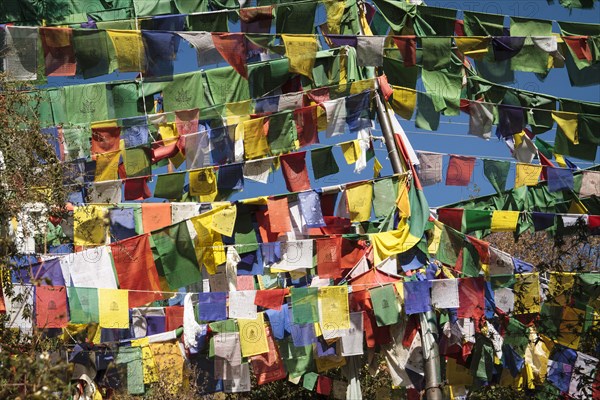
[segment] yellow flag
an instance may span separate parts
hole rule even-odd
[[[105,217],[107,213],[107,207],[94,205],[88,205],[84,206],[74,206],[73,219],[74,245],[79,246],[93,246],[104,245],[106,242],[107,226],[105,223]]]
[[[492,232],[509,231],[514,231],[516,230],[520,213],[519,211],[509,211],[497,210],[492,212],[491,230]]]
[[[461,53],[467,56],[471,57],[475,59],[482,59],[486,55],[488,51],[488,47],[492,37],[478,36],[472,36],[470,37],[454,37],[458,49]]]
[[[249,113],[250,114],[254,112],[252,100],[246,100],[244,101],[229,103],[225,103],[225,114],[227,122],[227,125],[234,125],[246,120],[250,119]]]
[[[158,382],[159,378],[158,372],[154,357],[151,350],[149,346],[149,339],[146,337],[130,341],[132,347],[140,347],[142,352],[142,360],[143,374],[144,384],[150,384],[148,383]]]
[[[324,0],[323,2],[326,10],[327,20],[327,29],[330,34],[339,34],[340,32],[341,21],[344,13],[345,5],[345,1],[335,0]]]
[[[344,157],[348,165],[349,164],[353,164],[357,161],[361,154],[361,150],[360,145],[358,140],[352,140],[354,141],[344,142],[340,144],[343,152]]]
[[[313,35],[296,35],[282,34],[281,36],[285,46],[286,55],[289,60],[289,71],[306,76],[312,80],[312,70],[314,66],[318,47],[316,37]]]
[[[588,214],[589,210],[585,206],[578,198],[573,198],[570,205],[568,212],[570,214]]]
[[[328,331],[337,330],[350,329],[348,295],[348,286],[327,286],[325,287],[320,287],[318,291],[318,296],[320,315],[320,320],[321,328]]]
[[[226,261],[226,254],[223,245],[221,234],[213,230],[213,215],[207,213],[207,215],[203,214],[190,219],[197,234],[195,241],[195,250],[197,259],[199,263],[203,263],[208,273],[212,275],[217,272],[217,266]]]
[[[413,89],[395,86],[392,86],[393,94],[391,100],[391,104],[392,108],[396,113],[406,120],[410,120],[414,112],[416,104],[417,92]]]
[[[580,337],[583,326],[580,321],[585,320],[585,311],[571,307],[567,306],[563,308],[562,320],[559,326],[557,343],[576,350],[579,346]]]
[[[374,159],[373,170],[374,174],[373,177],[376,178],[380,176],[380,173],[383,168],[383,167],[377,158],[376,156]]]
[[[367,182],[348,188],[346,191],[348,206],[351,222],[357,222],[368,221],[371,216],[371,211],[373,190],[371,182]]]
[[[126,290],[114,289],[98,289],[99,319],[99,325],[101,328],[120,329],[129,329],[129,312],[128,291]]]
[[[175,394],[179,391],[183,383],[184,371],[184,360],[179,346],[179,342],[175,340],[167,342],[150,343],[149,346],[153,355],[157,368],[161,376],[162,381],[166,383],[170,393]]]
[[[534,186],[538,184],[540,175],[543,167],[540,165],[518,163],[516,167],[515,184],[514,183],[515,188],[523,186]]]
[[[269,154],[269,145],[267,139],[268,126],[264,117],[250,120],[243,122],[243,138],[245,158],[250,159],[262,158]]]
[[[212,167],[208,167],[202,169],[190,171],[189,176],[190,195],[199,197],[202,202],[212,202],[216,198],[218,193],[217,188],[217,180],[215,172]]]
[[[556,161],[559,166],[565,168],[567,167],[567,165],[565,161],[563,156],[559,154],[555,153],[553,153]]]
[[[318,374],[319,373],[323,373],[329,370],[342,367],[346,364],[346,358],[342,356],[335,355],[331,356],[319,357],[314,357],[314,359]]]
[[[548,295],[545,301],[548,305],[565,306],[570,303],[570,300],[572,295],[572,291],[575,281],[575,273],[559,272],[550,272],[550,278],[548,288]]]
[[[578,115],[577,113],[558,111],[552,111],[552,118],[563,131],[566,137],[574,144],[579,144],[578,129]]]
[[[367,90],[374,89],[374,80],[370,79],[364,79],[366,80],[361,80],[352,82],[350,86],[350,94],[359,94]]]
[[[95,154],[96,162],[96,168],[94,180],[95,182],[117,180],[118,178],[118,167],[120,159],[121,154],[121,150],[117,150],[117,151]]]
[[[247,357],[255,355],[262,354],[269,352],[269,348],[264,323],[264,313],[261,311],[256,319],[237,319],[240,335],[241,352],[243,357]]]
[[[446,377],[449,385],[471,385],[473,381],[473,377],[470,370],[461,365],[457,363],[455,359],[451,357],[448,357],[446,367]]]
[[[106,30],[113,44],[118,64],[118,68],[120,72],[133,72],[144,71],[146,65],[144,45],[142,38],[141,31],[119,30]]]
[[[368,235],[373,246],[374,262],[375,264],[379,264],[384,260],[391,256],[405,252],[414,246],[411,240],[408,244],[407,240],[409,237],[409,225],[405,223],[401,225],[401,229],[377,233]]]
[[[232,238],[237,214],[237,207],[234,205],[228,205],[215,211],[212,220],[212,229],[217,232]]]
[[[539,280],[539,273],[526,273],[524,274],[515,274],[516,281],[514,285],[515,307],[515,313],[519,314],[534,313],[539,313],[541,310],[541,304]]]
[[[111,127],[115,127],[119,126],[118,124],[118,120],[116,119],[110,119],[112,120],[96,121],[90,123],[90,128],[94,129]]]

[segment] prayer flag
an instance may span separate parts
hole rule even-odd
[[[391,106],[394,111],[403,118],[407,120],[411,119],[414,112],[416,106],[417,92],[413,89],[396,86],[392,86],[393,93],[392,95]]]
[[[404,288],[405,310],[407,315],[416,314],[431,311],[431,300],[430,289],[431,285],[430,281],[426,280],[424,281],[404,281]]]
[[[248,77],[248,72],[246,62],[246,41],[245,34],[241,33],[220,33],[212,32],[212,39],[215,47],[223,57],[233,68],[236,71],[243,77],[247,79]]]
[[[116,151],[96,154],[96,167],[94,179],[95,182],[118,180],[118,169],[121,156],[121,149]]]
[[[480,319],[484,314],[485,303],[484,292],[484,287],[485,283],[483,277],[479,277],[475,278],[459,278],[458,283],[460,305],[458,309],[458,318],[467,318]]]
[[[115,269],[118,275],[119,285],[120,289],[129,289],[129,303],[131,307],[137,307],[161,299],[160,286],[158,275],[147,235],[142,235],[110,244]]]
[[[315,181],[316,180],[339,172],[339,167],[332,152],[333,146],[322,147],[324,148],[311,149],[311,156],[312,168]]]
[[[145,71],[146,63],[144,45],[142,38],[141,31],[111,30],[106,30],[112,42],[117,57],[118,67],[120,72],[136,72]]]
[[[518,222],[520,213],[519,211],[513,211],[495,210],[492,215],[491,228],[492,232],[511,231],[515,231],[517,227]]]
[[[442,182],[442,170],[443,160],[442,162],[443,155],[441,154],[418,152],[417,155],[419,161],[418,172],[418,176],[420,181],[423,186],[430,186]]]
[[[468,111],[470,116],[469,123],[469,134],[479,136],[485,139],[489,139],[491,136],[492,126],[494,117],[493,114],[493,105],[481,102],[471,101],[469,104]]]
[[[98,292],[96,288],[74,287],[68,287],[67,289],[70,315],[70,323],[75,324],[86,324],[94,322],[99,322]]]
[[[275,343],[269,327],[266,328],[268,348],[268,352],[263,354],[257,355],[251,357],[252,368],[257,380],[258,385],[260,385],[275,381],[285,379],[287,375],[279,351],[279,347]]]
[[[152,239],[156,248],[162,271],[160,275],[164,276],[168,283],[171,289],[176,290],[187,285],[200,281],[201,277],[195,250],[188,229],[186,222],[181,222],[162,229],[152,233]]]
[[[265,308],[277,310],[281,310],[281,307],[284,301],[286,289],[270,289],[268,290],[258,290],[255,297],[254,301],[255,305]]]
[[[518,163],[516,167],[515,184],[514,183],[515,188],[523,186],[534,186],[538,184],[540,175],[543,167],[539,165],[526,164]]]
[[[56,328],[62,328],[66,327],[69,321],[67,310],[67,291],[65,286],[38,286],[34,288],[36,297],[35,308],[36,326],[43,329]]]
[[[394,285],[389,284],[383,286],[371,288],[369,290],[374,313],[377,326],[383,326],[397,324],[400,320],[400,311],[398,307],[394,287]]]
[[[432,286],[431,297],[433,307],[440,309],[457,308],[460,306],[459,297],[459,284],[458,279],[436,279],[431,281]]]
[[[574,186],[574,182],[573,173],[571,169],[567,169],[550,167],[546,167],[548,178],[548,189],[550,193],[554,192],[568,190],[572,190]]]
[[[498,194],[505,190],[507,178],[510,168],[510,162],[492,160],[484,159],[484,174]]]
[[[350,213],[350,218],[352,222],[357,222],[368,221],[371,216],[371,209],[373,193],[373,188],[371,182],[367,182],[347,188],[345,192],[347,197],[348,210]]]
[[[198,293],[198,319],[201,321],[219,321],[227,319],[227,309],[226,305],[227,297],[227,293],[223,292],[212,292],[208,293]]]
[[[314,287],[306,287],[302,288],[294,287],[291,290],[293,324],[307,324],[319,321],[318,308],[318,288]]]
[[[311,35],[296,35],[282,34],[281,36],[285,46],[285,51],[289,61],[289,71],[293,73],[297,73],[305,76],[312,80],[312,71],[315,61],[318,47],[316,37]]]
[[[242,357],[247,357],[261,354],[269,352],[269,347],[266,335],[264,320],[264,313],[258,313],[258,314],[256,319],[237,319],[240,333]]]
[[[99,326],[102,328],[119,329],[125,329],[129,328],[129,315],[128,292],[127,290],[112,289],[98,289],[99,321]]]
[[[340,262],[341,260],[341,252],[342,236],[336,236],[325,239],[316,239],[317,265],[317,271],[320,278],[332,278],[337,279],[342,277],[342,271]]]
[[[394,43],[395,43],[399,50],[401,55],[404,67],[412,67],[416,65],[416,36],[393,36]]]
[[[198,170],[192,171],[191,170],[189,175],[190,193],[193,196],[198,196],[201,201],[214,201],[218,193],[217,188],[217,177],[214,168],[209,167]]]
[[[186,173],[185,171],[183,172],[178,172],[158,175],[156,184],[154,192],[154,197],[159,198],[170,199],[174,199],[178,200],[182,198],[185,181]]]
[[[349,329],[350,325],[349,318],[348,291],[347,286],[327,286],[325,287],[320,287],[318,297],[319,297],[320,325],[323,329],[332,331],[333,330]]]
[[[73,31],[71,28],[39,27],[39,33],[43,49],[44,49],[45,67],[46,76],[74,76],[76,72],[76,63],[74,49],[72,41],[73,39]]]
[[[283,174],[285,179],[287,190],[291,192],[297,192],[311,189],[307,171],[305,158],[306,150],[301,152],[291,153],[279,156],[280,161]]]
[[[365,36],[361,35],[357,37],[357,46],[356,50],[357,56],[357,66],[383,66],[383,56],[384,44],[386,37],[384,36]]]
[[[143,230],[145,234],[171,225],[171,203],[142,203],[141,208]]]
[[[73,213],[73,220],[74,244],[77,246],[95,246],[104,244],[106,241],[107,226],[105,224],[105,216],[107,212],[107,207],[92,205],[87,205],[85,206],[75,206]]]
[[[262,158],[269,155],[269,144],[267,140],[267,136],[269,129],[268,118],[262,117],[249,120],[243,122],[243,133],[244,155],[246,159],[251,159]]]
[[[446,186],[468,186],[472,176],[475,162],[475,158],[462,156],[451,155],[447,169],[446,180]]]
[[[119,151],[120,147],[120,138],[121,128],[118,126],[104,126],[100,127],[92,127],[91,144],[91,152],[93,156],[99,153],[103,153]]]

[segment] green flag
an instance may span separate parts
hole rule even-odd
[[[162,272],[171,289],[175,290],[180,288],[197,282],[201,280],[201,276],[197,259],[194,247],[188,231],[187,223],[184,221],[153,232],[152,236],[162,267]]]
[[[313,391],[317,381],[319,375],[313,372],[309,372],[303,375],[303,388],[307,389],[308,390]]]
[[[99,322],[98,294],[96,288],[68,287],[67,289],[69,305],[70,322],[74,324],[85,324],[93,322]]]
[[[189,30],[193,31],[214,32],[229,32],[228,23],[228,13],[226,12],[217,13],[211,12],[213,13],[203,13],[188,15],[188,22]]]
[[[185,180],[186,172],[179,172],[177,173],[172,173],[160,175],[158,176],[156,185],[154,193],[154,197],[158,198],[171,199],[181,199],[183,192]]]
[[[269,125],[267,138],[272,155],[277,155],[290,152],[296,149],[297,133],[296,127],[293,118],[293,111],[286,111],[284,112],[276,113],[269,116],[268,121]]]
[[[145,147],[139,147],[137,148],[131,148],[125,150],[125,154],[124,161],[126,174],[128,178],[148,176],[151,175],[151,162],[150,158],[149,149]]]
[[[306,288],[298,288],[294,287],[291,291],[292,306],[293,322],[296,324],[303,324],[317,322],[319,321],[318,311],[317,307],[318,301],[318,288],[314,288],[310,287]]]
[[[314,178],[316,180],[339,172],[339,167],[332,152],[333,146],[327,146],[327,147],[312,149],[310,153]]]
[[[415,123],[416,127],[422,129],[432,131],[438,130],[440,118],[440,113],[436,111],[432,98],[429,94],[421,92],[417,92],[417,114]]]
[[[493,160],[484,159],[484,174],[494,188],[498,193],[502,193],[505,190],[507,178],[511,165],[510,162]]]
[[[242,210],[239,205],[234,228],[234,235],[238,253],[242,254],[258,250],[258,243],[252,221],[251,214],[252,213]]]
[[[451,59],[451,49],[452,43],[450,38],[428,37],[421,38],[422,44],[422,63],[423,69],[430,70],[428,71],[439,70],[449,66]]]
[[[504,19],[504,15],[482,13],[467,11],[463,11],[463,17],[465,34],[468,36],[503,36]]]
[[[297,34],[309,34],[314,33],[314,23],[317,4],[316,2],[311,2],[301,3],[297,3],[279,4],[276,8],[275,14],[276,24],[276,33]]]
[[[383,218],[389,215],[392,210],[396,207],[396,201],[398,190],[398,184],[397,179],[389,178],[378,180],[373,183],[373,206],[376,218]]]
[[[535,144],[537,148],[543,155],[549,159],[552,159],[554,150],[553,146],[543,140],[536,137],[535,140]]]
[[[379,287],[371,288],[369,291],[377,325],[380,326],[392,325],[398,323],[400,319],[400,312],[398,308],[395,292],[394,285],[387,285]]]
[[[465,228],[466,232],[476,231],[490,229],[491,227],[491,223],[492,211],[484,210],[470,210],[466,209],[464,212],[464,220]]]
[[[510,17],[510,35],[516,37],[527,37],[523,47],[520,52],[511,58],[511,65],[513,70],[541,73],[546,73],[548,70],[548,60],[549,54],[544,50],[533,43],[531,36],[552,36],[552,22],[548,20],[539,20],[528,18],[524,18]]]

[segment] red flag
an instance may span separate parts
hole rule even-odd
[[[245,34],[241,33],[212,33],[212,37],[215,47],[226,61],[243,77],[247,79],[248,75],[246,60],[246,43]]]
[[[588,36],[562,36],[562,38],[569,47],[575,54],[578,59],[583,60],[592,61],[592,55],[591,50],[588,44]]]
[[[319,394],[327,396],[331,393],[332,387],[332,379],[326,376],[320,375],[319,376],[317,382],[316,388],[316,392]]]
[[[172,306],[168,307],[165,307],[166,321],[165,328],[167,332],[171,331],[183,326],[183,319],[184,307],[180,306]]]
[[[388,100],[391,95],[392,97],[393,91],[393,90],[388,81],[387,76],[384,74],[376,78],[378,79],[379,86],[386,101],[387,100]]]
[[[252,368],[257,380],[257,383],[260,385],[279,380],[286,379],[287,374],[284,368],[282,360],[280,356],[279,349],[275,344],[269,327],[265,327],[269,351],[266,353],[249,357],[252,364]]]
[[[46,76],[74,76],[76,73],[76,60],[72,41],[73,33],[72,28],[39,27],[39,32],[44,54]]]
[[[301,147],[307,146],[312,144],[319,143],[317,124],[317,106],[315,105],[294,110],[294,118],[296,125],[299,142]]]
[[[178,111],[175,111],[175,115],[177,131],[179,135],[183,136],[194,133],[198,132],[199,109],[195,109]]]
[[[441,208],[437,210],[438,220],[447,225],[453,228],[458,231],[461,231],[462,225],[462,221],[464,210],[461,208]]]
[[[292,231],[289,212],[289,208],[288,201],[286,195],[278,198],[270,198],[267,200],[267,204],[269,216],[269,223],[271,232],[283,233]]]
[[[133,307],[141,306],[151,302],[162,299],[160,288],[159,278],[147,235],[140,235],[110,244],[114,262],[115,270],[116,268],[120,289],[129,289],[129,304]]]
[[[277,241],[278,235],[279,237],[279,232],[275,232],[271,230],[270,222],[269,217],[269,210],[257,210],[255,213],[261,238],[264,243],[273,242]]]
[[[403,61],[405,67],[411,67],[416,65],[416,36],[393,36],[393,39],[401,54]]]
[[[67,310],[67,292],[65,286],[36,286],[35,291],[36,301],[35,306],[36,326],[40,328],[62,328],[67,326],[69,321]]]
[[[146,233],[163,228],[172,224],[171,203],[141,203],[142,218],[142,222],[144,233]]]
[[[336,279],[342,277],[341,262],[342,236],[338,236],[325,239],[316,239],[317,265],[317,269],[319,277],[324,278],[332,278]]]
[[[137,178],[128,179],[124,180],[124,200],[141,200],[152,197],[152,194],[147,184],[148,177],[141,177]]]
[[[489,251],[489,243],[479,239],[467,235],[467,237],[470,242],[475,248],[478,253],[481,262],[485,264],[489,264],[489,260],[490,256]]]
[[[468,186],[472,176],[475,162],[475,158],[462,156],[451,155],[450,158],[447,170],[446,181],[446,185],[451,186]]]
[[[291,192],[297,192],[311,189],[305,159],[306,152],[304,150],[303,152],[291,153],[283,155],[279,157],[283,174],[285,179],[287,189]]]
[[[91,151],[92,155],[102,153],[117,151],[119,150],[120,138],[120,133],[121,127],[108,127],[92,128],[91,143]]]
[[[270,289],[266,290],[259,290],[256,292],[255,301],[254,300],[255,305],[267,308],[276,310],[280,310],[283,303],[286,290],[284,289]]]
[[[485,286],[484,277],[479,277],[475,278],[459,278],[459,300],[460,306],[458,310],[458,318],[471,318],[478,319],[482,318],[484,314],[485,303],[484,284]]]

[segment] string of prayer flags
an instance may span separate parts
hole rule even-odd
[[[468,186],[472,176],[475,162],[475,158],[463,156],[451,155],[447,169],[446,180],[446,185],[451,186]]]
[[[302,152],[291,153],[279,156],[279,158],[286,185],[287,190],[291,192],[298,192],[311,189],[305,160],[306,152],[302,150]]]
[[[297,73],[305,76],[312,80],[312,71],[315,63],[318,46],[316,36],[282,34],[281,37],[284,43],[286,55],[289,60],[289,71],[293,73]]]

